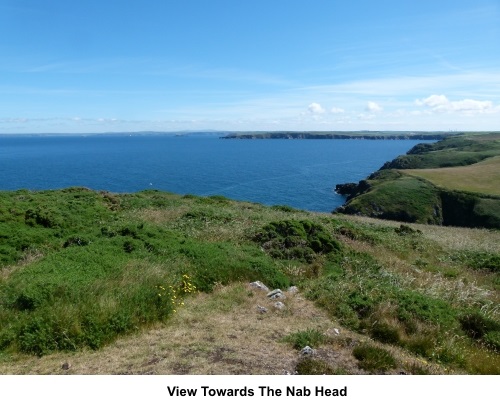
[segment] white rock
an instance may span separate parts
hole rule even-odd
[[[301,350],[301,354],[304,355],[310,355],[314,354],[314,350],[311,347],[307,346],[305,347]]]
[[[285,304],[281,303],[283,302],[277,301],[279,302],[275,302],[273,306],[279,310],[284,310],[286,308]]]
[[[266,293],[270,289],[261,282],[259,281],[253,281],[255,282],[251,282],[249,285],[254,288],[266,291]]]
[[[286,298],[282,291],[279,289],[275,289],[267,294],[267,297],[271,299],[282,299]]]

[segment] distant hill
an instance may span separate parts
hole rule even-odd
[[[423,140],[440,140],[450,136],[455,136],[461,133],[441,132],[403,131],[273,131],[271,132],[234,132],[221,137],[221,139],[357,139],[380,140],[402,140],[406,139]]]
[[[458,136],[449,137],[433,144],[418,144],[406,154],[384,164],[381,169],[357,184],[337,185],[336,191],[347,196],[347,202],[335,212],[411,222],[472,227],[500,228],[500,133],[468,133]]]

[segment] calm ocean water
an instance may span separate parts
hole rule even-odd
[[[263,203],[269,205],[287,205],[302,209],[323,212],[329,212],[344,202],[344,198],[334,193],[336,183],[357,182],[379,168],[383,163],[405,153],[420,141],[320,140],[223,140],[214,135],[191,135],[182,137],[166,136],[140,136],[95,135],[87,136],[0,136],[0,190],[29,189],[33,190],[56,189],[73,186],[83,186],[98,190],[107,190],[115,192],[133,192],[146,189],[157,189],[181,194],[212,195],[223,195],[233,199]]]

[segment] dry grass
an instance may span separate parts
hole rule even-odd
[[[471,228],[466,228],[448,227],[436,225],[415,224],[411,223],[409,227],[422,231],[423,237],[431,241],[444,249],[457,250],[480,250],[492,253],[500,253],[500,231],[494,230]],[[401,222],[396,221],[382,220],[374,218],[357,216],[345,216],[353,221],[383,227],[392,226],[396,228],[400,226]]]
[[[443,262],[437,257],[432,259],[440,262],[441,272],[430,271],[415,264],[419,256],[402,258],[380,245],[375,246],[367,242],[342,238],[343,242],[349,245],[356,251],[368,253],[393,274],[399,276],[394,280],[400,287],[421,292],[426,295],[444,299],[457,306],[472,307],[479,302],[483,303],[482,308],[483,313],[497,316],[499,309],[500,295],[499,291],[491,288],[491,280],[482,283],[480,274],[465,272],[461,271],[459,277],[448,277],[445,271],[447,264]],[[446,249],[461,250],[475,249],[483,244],[484,249],[493,252],[498,252],[500,247],[500,232],[487,230],[461,228],[459,233],[456,228],[411,224],[412,228],[422,230],[424,238],[428,238],[431,242]],[[353,217],[358,221],[375,225],[387,226],[391,222],[370,218]],[[399,226],[399,222],[392,222],[395,227]],[[450,271],[456,270],[450,264]]]
[[[72,353],[55,353],[41,358],[24,355],[14,355],[0,359],[0,374],[78,374],[107,375],[112,374],[209,375],[269,375],[292,374],[301,355],[288,344],[282,342],[283,337],[291,333],[308,329],[318,329],[329,337],[328,343],[318,348],[315,357],[348,374],[363,374],[352,354],[352,348],[360,342],[370,340],[366,337],[342,329],[323,312],[299,294],[288,295],[284,302],[288,308],[282,311],[275,309],[263,291],[254,290],[243,284],[236,284],[231,286],[219,287],[211,295],[199,294],[186,301],[186,305],[166,324],[145,332],[122,338],[99,351],[87,351]],[[425,369],[428,373],[445,374],[446,370],[416,358],[395,347],[388,347],[397,360],[399,366],[390,373],[409,372],[418,369]],[[268,312],[260,314],[256,305],[267,306]],[[340,329],[340,335],[335,334],[334,329]]]
[[[14,272],[20,269],[29,264],[37,261],[42,259],[44,255],[41,251],[34,249],[27,249],[24,253],[22,258],[17,264],[1,267],[0,268],[0,279],[6,279]]]
[[[135,212],[135,216],[143,220],[153,223],[157,225],[162,225],[176,220],[189,211],[189,207],[185,206],[176,207],[165,209],[146,208]]]
[[[414,169],[402,170],[404,173],[423,178],[443,188],[455,190],[482,193],[490,195],[500,196],[500,156],[496,156],[472,165],[446,168],[432,169]]]

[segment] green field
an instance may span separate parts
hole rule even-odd
[[[62,373],[61,364],[69,360],[77,364],[67,372],[80,373],[173,373],[207,373],[212,363],[216,373],[283,373],[282,369],[258,366],[267,363],[270,353],[255,354],[266,344],[286,359],[290,372],[342,374],[395,373],[446,373],[495,374],[500,372],[500,313],[499,309],[500,231],[465,230],[424,225],[410,226],[341,215],[314,214],[282,206],[269,207],[217,197],[182,196],[150,190],[133,194],[115,194],[74,188],[65,190],[34,192],[25,190],[0,193],[0,373]],[[280,312],[246,285],[258,279],[274,289],[297,285],[301,295],[285,299],[286,311]],[[306,342],[322,350],[313,363],[301,363],[298,347]],[[420,195],[418,184],[395,178],[394,183]],[[271,308],[265,315],[256,311],[259,304]],[[342,357],[342,367],[334,355]]]
[[[402,172],[418,177],[423,178],[440,187],[454,190],[485,194],[496,196],[500,196],[500,156],[495,156],[471,165],[436,169],[413,169],[405,170]]]

